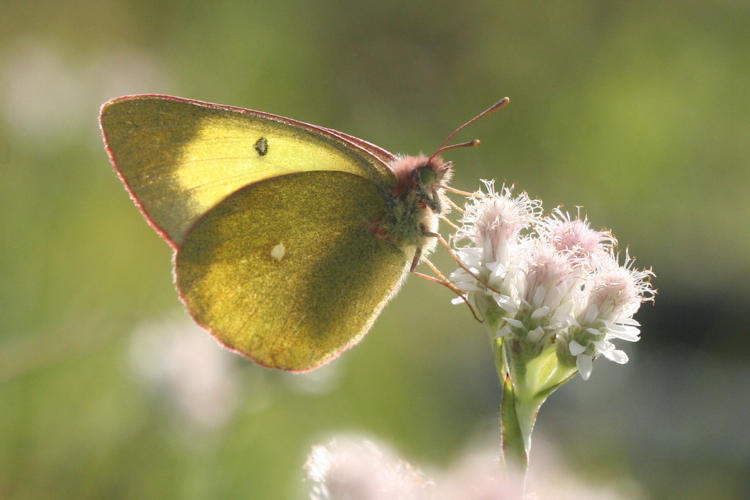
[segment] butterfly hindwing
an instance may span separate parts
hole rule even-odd
[[[176,256],[176,277],[181,296],[195,320],[214,334],[220,342],[263,365],[293,371],[309,370],[333,358],[364,335],[379,312],[398,287],[406,269],[407,256],[392,244],[377,237],[371,225],[386,214],[387,207],[376,183],[361,176],[345,172],[306,172],[275,177],[254,183],[233,193],[200,218],[188,233]]]

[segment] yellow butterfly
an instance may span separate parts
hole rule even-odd
[[[116,98],[102,105],[100,120],[106,149],[121,180],[148,222],[175,250],[175,280],[180,297],[196,322],[214,335],[222,344],[264,366],[292,371],[308,371],[331,360],[362,338],[386,303],[395,294],[408,271],[414,271],[422,252],[435,246],[438,215],[443,211],[442,193],[451,175],[451,165],[436,154],[451,148],[474,145],[479,141],[445,146],[449,139],[465,126],[510,102],[506,97],[453,132],[433,156],[396,156],[366,141],[329,129],[258,111],[160,95],[136,95]]]

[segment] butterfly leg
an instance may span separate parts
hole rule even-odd
[[[441,220],[449,226],[455,231],[459,231],[460,229],[457,225],[452,222],[449,218],[443,215],[439,215],[440,220]]]
[[[467,298],[464,291],[460,290],[457,286],[448,280],[434,268],[432,269],[442,278],[440,279],[420,272],[412,271],[412,274],[428,281],[439,284],[453,291],[459,297],[463,300],[476,320],[481,323],[483,320],[479,318],[475,310],[470,303]],[[430,262],[426,259],[424,259],[425,262]],[[430,263],[430,268],[434,267]]]
[[[414,272],[416,268],[420,261],[422,254],[422,247],[418,246],[415,252],[410,268],[410,272]]]
[[[436,187],[441,188],[452,193],[456,194],[470,198],[479,196],[476,194],[478,193],[473,193],[461,190],[442,184]]]
[[[446,248],[449,254],[460,267],[488,289],[497,293],[503,293],[488,284],[487,282],[478,276],[467,266],[462,262],[460,258],[453,250],[443,236],[438,233],[429,231],[425,231],[423,235],[437,238],[441,245]]]
[[[465,210],[458,205],[449,198],[446,197],[450,206],[459,213],[462,214],[466,213],[465,212]]]

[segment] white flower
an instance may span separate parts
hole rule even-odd
[[[545,218],[540,225],[540,231],[558,251],[569,253],[572,260],[577,264],[586,267],[594,266],[601,260],[606,258],[611,250],[616,244],[616,238],[607,230],[597,231],[591,228],[586,218],[580,219],[580,209],[578,216],[572,220],[570,214],[555,207],[550,216]]]
[[[480,304],[479,311],[484,317],[502,315],[512,320],[522,304],[521,286],[529,241],[528,234],[540,218],[542,208],[540,200],[532,200],[525,192],[513,197],[511,187],[504,186],[496,193],[493,181],[483,181],[487,192],[477,191],[467,202],[460,226],[455,235],[454,242],[470,241],[469,246],[457,246],[456,253],[471,272],[458,268],[450,277],[454,284],[469,294],[469,302],[477,306],[477,297],[483,295],[489,298],[488,304]],[[480,276],[483,282],[489,285],[491,290],[476,280],[476,276]]]
[[[481,261],[487,264],[499,263],[506,264],[515,244],[520,243],[519,236],[522,230],[537,222],[541,214],[542,206],[540,200],[532,200],[525,192],[512,198],[512,187],[503,186],[498,194],[494,189],[494,181],[484,181],[486,193],[479,191],[467,203],[461,222],[463,226],[456,232],[456,240],[470,239],[476,247],[482,250]]]
[[[575,266],[570,253],[558,251],[549,240],[539,238],[535,240],[529,251],[522,294],[530,319],[535,321],[535,328],[544,318],[546,328],[562,329],[568,326],[574,299],[584,278],[582,268]]]
[[[584,380],[588,379],[591,372],[593,359],[601,355],[614,362],[621,364],[628,362],[628,356],[622,351],[615,348],[612,340],[617,339],[633,342],[640,340],[639,323],[632,317],[644,301],[653,301],[655,292],[649,281],[653,274],[650,270],[638,270],[633,268],[634,261],[626,253],[625,264],[620,266],[617,257],[610,253],[607,258],[600,261],[598,267],[593,271],[584,288],[584,297],[576,314],[575,327],[569,333],[569,350],[571,355],[575,356],[579,371]]]
[[[610,254],[609,258],[601,264],[594,274],[591,281],[588,285],[590,292],[588,304],[597,308],[596,316],[604,320],[614,323],[619,323],[629,319],[639,309],[641,302],[652,301],[655,293],[649,281],[653,274],[651,270],[638,270],[633,268],[634,260],[626,253],[625,262],[621,267],[616,256]]]
[[[484,181],[486,192],[475,192],[467,201],[461,224],[454,237],[455,252],[466,268],[459,268],[450,275],[451,281],[460,289],[497,337],[509,336],[523,342],[532,354],[557,341],[568,347],[567,364],[574,359],[583,379],[589,379],[593,360],[600,355],[618,363],[627,363],[627,355],[615,347],[611,340],[637,341],[639,337],[638,324],[631,318],[643,301],[652,299],[654,292],[649,282],[652,272],[633,269],[633,260],[626,255],[625,265],[620,266],[614,254],[616,240],[609,230],[592,230],[587,219],[579,214],[574,218],[557,208],[548,217],[542,217],[542,203],[523,193],[514,197],[510,188],[503,186],[498,194],[492,181]]]

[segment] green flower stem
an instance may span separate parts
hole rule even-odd
[[[500,380],[501,386],[500,423],[502,461],[506,466],[510,464],[526,469],[528,463],[526,450],[522,433],[515,406],[516,399],[514,389],[508,369],[503,346],[503,338],[494,339],[493,345],[495,353],[496,369]]]
[[[560,363],[554,343],[550,343],[540,351],[538,346],[526,345],[519,339],[494,339],[493,345],[496,367],[502,388],[500,419],[503,461],[507,464],[511,463],[526,471],[531,444],[531,437],[534,425],[539,409],[549,395],[576,374],[575,366]]]

